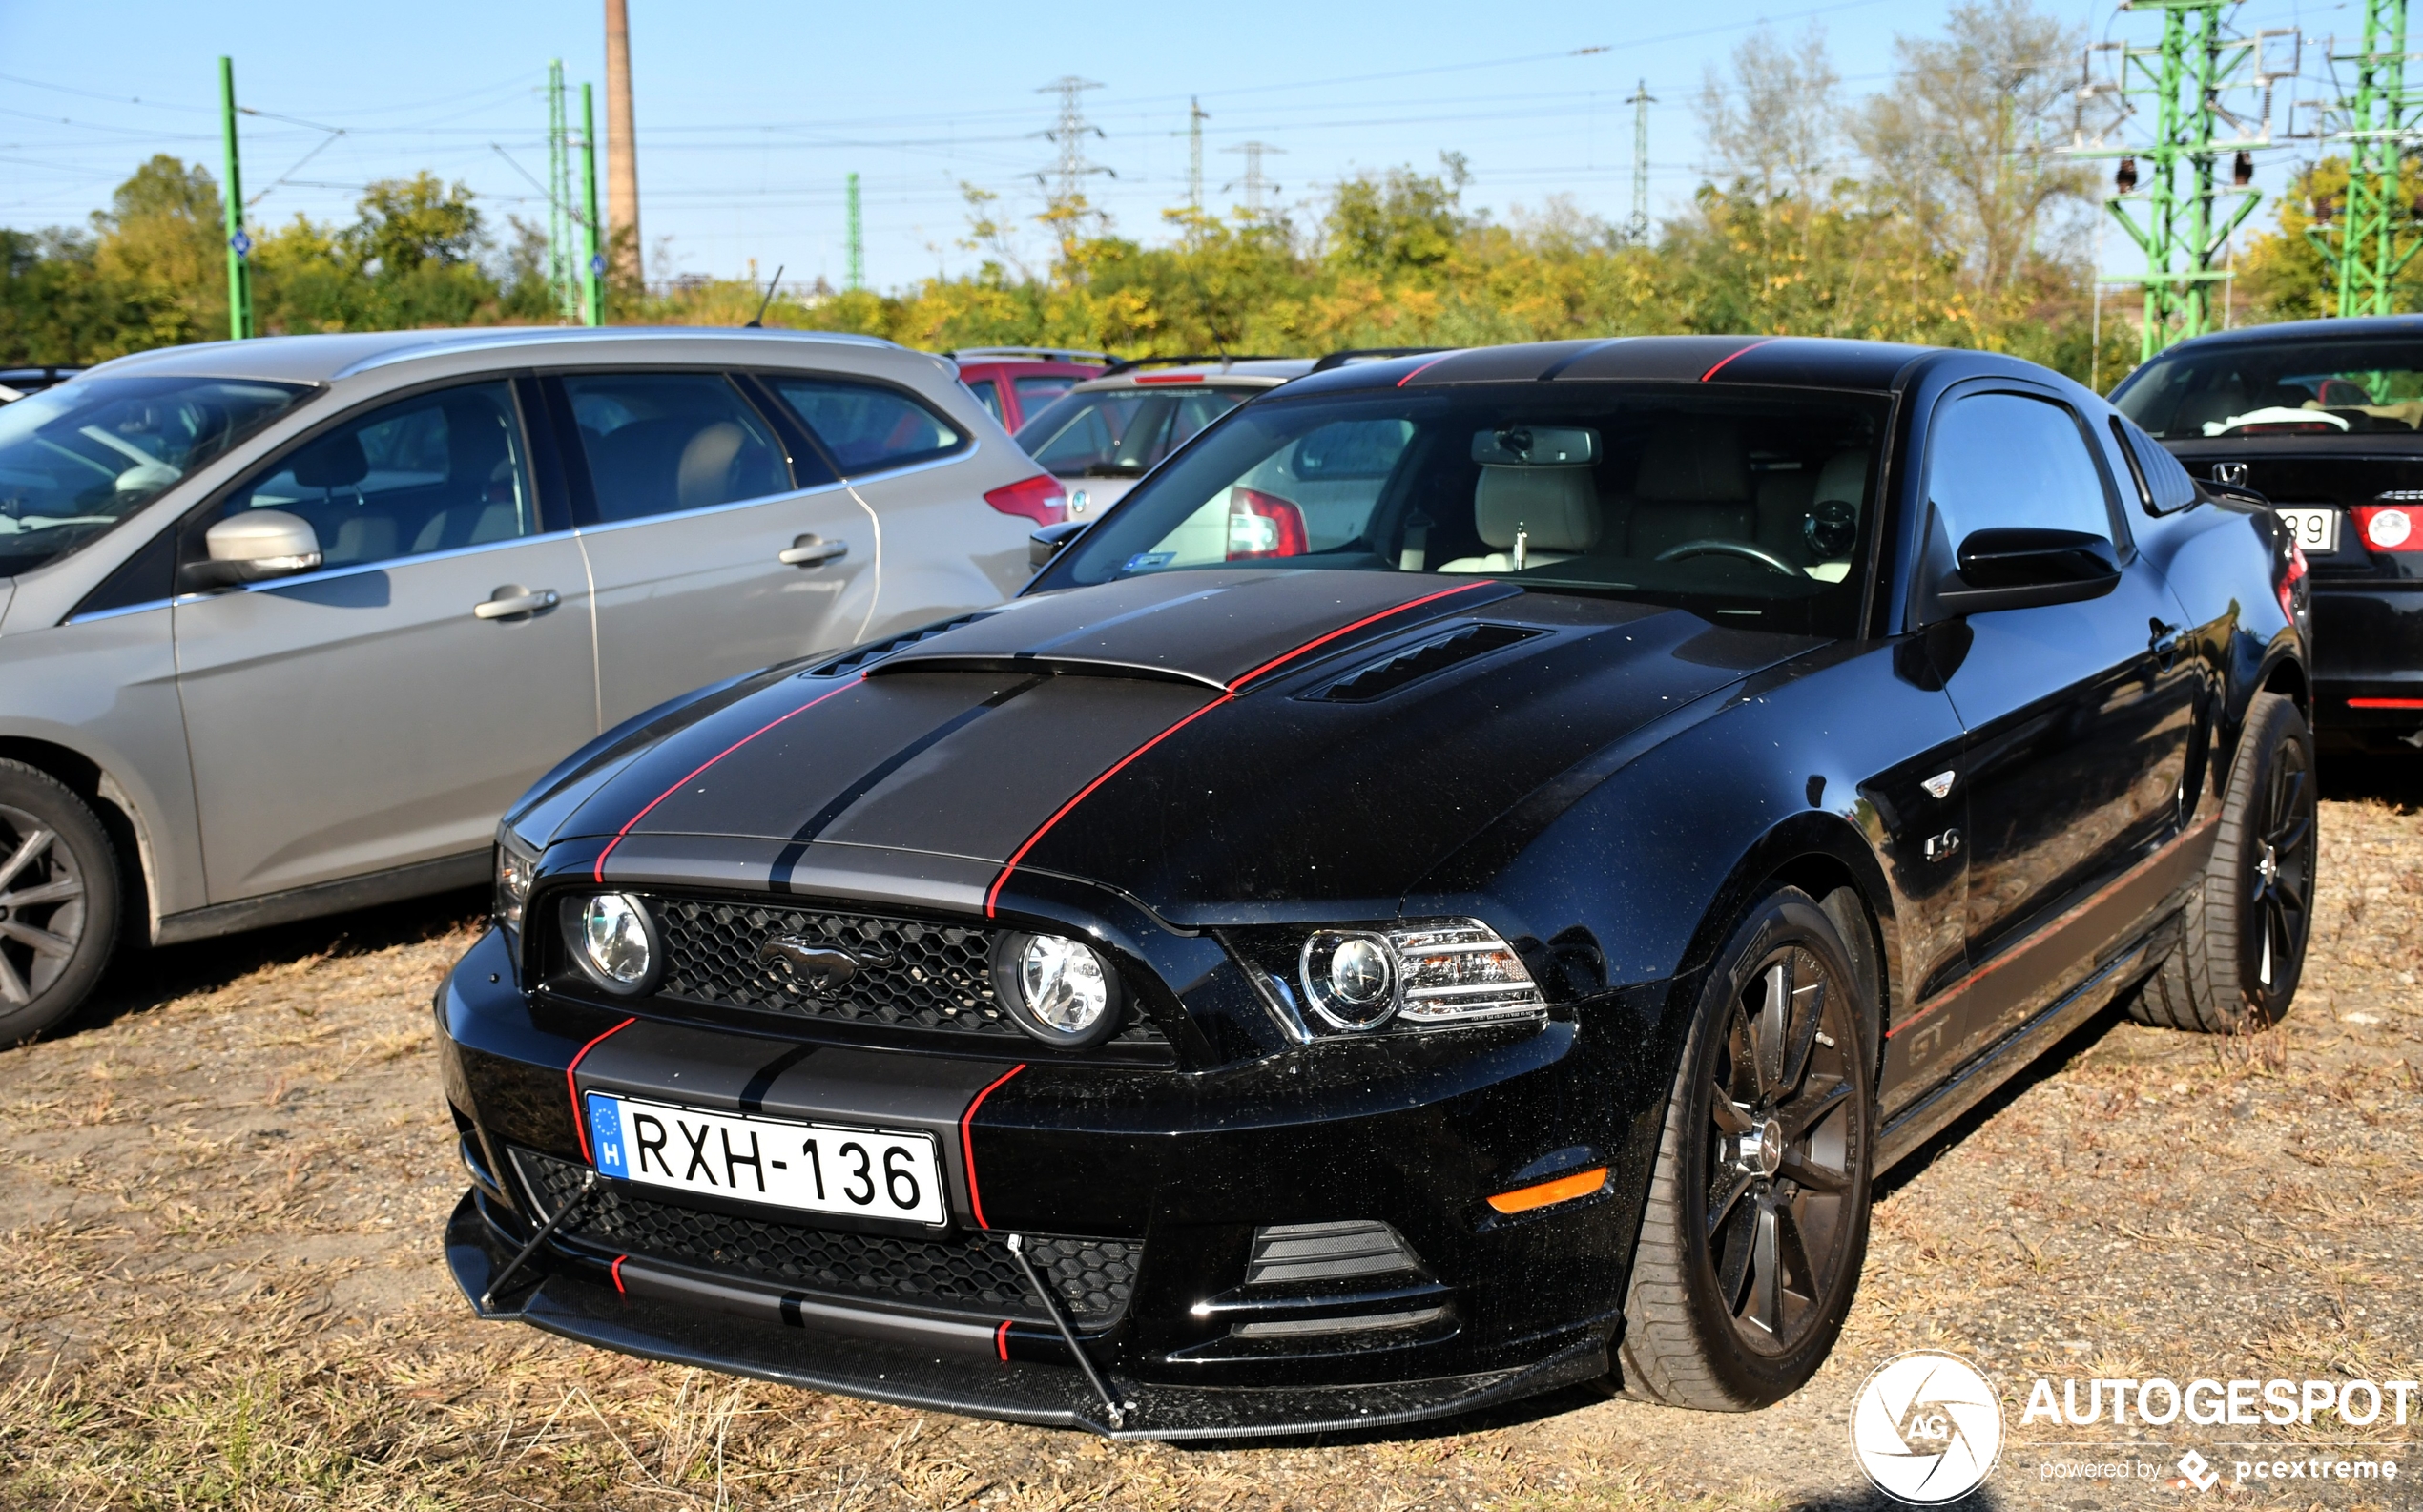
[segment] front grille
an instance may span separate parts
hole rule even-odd
[[[917,1239],[820,1229],[693,1209],[610,1185],[600,1190],[561,1232],[567,1237],[605,1250],[726,1272],[805,1290],[1038,1321],[1046,1316],[1004,1246],[982,1232]],[[1136,1241],[1071,1236],[1028,1236],[1028,1255],[1081,1326],[1106,1326],[1125,1314],[1143,1247]],[[552,1215],[577,1191],[587,1168],[516,1148],[513,1160],[542,1212]]]
[[[679,1000],[813,1019],[1025,1038],[997,1002],[989,962],[997,931],[920,921],[676,897],[652,899],[668,960],[660,994]],[[759,959],[767,942],[783,937],[849,952],[859,963],[848,983],[817,989],[777,960]],[[1117,1042],[1158,1043],[1165,1038],[1130,1001]]]

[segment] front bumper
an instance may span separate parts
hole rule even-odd
[[[474,1304],[560,1196],[533,1195],[533,1163],[587,1170],[572,1092],[597,1088],[727,1110],[934,1129],[943,1151],[952,1222],[945,1233],[905,1237],[931,1247],[997,1245],[999,1232],[1098,1236],[1138,1257],[1116,1306],[1075,1318],[1088,1357],[1127,1403],[1120,1436],[1221,1438],[1376,1426],[1443,1416],[1605,1376],[1669,1072],[1662,984],[1606,995],[1541,1026],[1304,1047],[1215,1071],[1035,1063],[990,1091],[1008,1065],[957,1054],[922,1055],[651,1018],[600,1041],[625,1015],[517,989],[503,941],[491,934],[474,946],[439,993],[443,1067],[475,1184],[447,1225],[448,1263]],[[618,1351],[904,1404],[1111,1433],[1107,1415],[1032,1295],[916,1295],[724,1267],[697,1245],[678,1254],[566,1226],[497,1296],[501,1315]],[[1419,1274],[1290,1288],[1249,1284],[1249,1264],[1266,1226],[1349,1220],[1390,1224],[1419,1261]],[[1508,1217],[1484,1197],[1591,1164],[1609,1170],[1598,1194]],[[1325,1322],[1386,1315],[1423,1320],[1365,1333],[1324,1333]],[[607,1185],[651,1202],[682,1205],[680,1194]],[[981,1227],[968,1156],[981,1165]]]

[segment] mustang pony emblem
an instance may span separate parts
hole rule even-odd
[[[790,986],[803,986],[814,995],[824,996],[849,984],[861,969],[890,964],[891,957],[872,952],[857,952],[834,945],[819,943],[796,935],[779,935],[767,940],[756,953],[757,962],[779,963]]]

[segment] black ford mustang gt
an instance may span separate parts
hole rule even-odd
[[[2296,987],[2315,861],[2303,590],[2280,522],[2230,498],[2158,502],[2139,435],[2086,389],[1995,355],[1803,340],[1669,338],[1504,347],[1358,365],[1303,379],[1212,426],[1084,533],[1043,531],[1033,590],[1002,609],[707,690],[606,735],[541,782],[501,827],[496,920],[439,994],[445,1076],[472,1182],[445,1235],[456,1277],[483,1311],[618,1350],[905,1403],[1154,1438],[1403,1422],[1588,1379],[1677,1406],[1749,1409],[1791,1393],[1830,1350],[1857,1284],[1872,1180],[2069,1029],[2117,998],[2147,1020],[2211,1030],[2276,1018]]]

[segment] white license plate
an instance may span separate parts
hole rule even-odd
[[[2336,551],[2342,511],[2331,507],[2280,507],[2275,512],[2289,528],[2299,546],[2309,553]]]
[[[946,1216],[938,1144],[930,1134],[715,1113],[590,1091],[586,1098],[595,1165],[601,1173],[641,1184],[734,1198],[818,1213],[843,1213],[941,1225]]]

